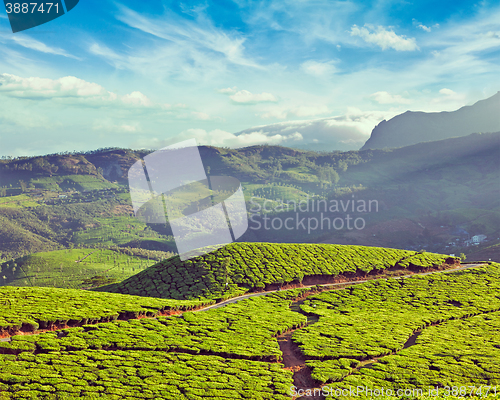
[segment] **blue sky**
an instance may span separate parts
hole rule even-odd
[[[79,5],[66,15],[41,26],[13,35],[4,8],[0,15],[0,154],[17,156],[109,147],[156,148],[182,139],[195,138],[202,144],[237,147],[261,143],[300,145],[311,143],[329,143],[342,150],[360,148],[377,123],[407,110],[450,111],[495,94],[500,88],[498,76],[500,56],[500,7],[497,2],[445,1],[385,1],[365,2],[305,0],[255,1],[236,0],[196,2],[80,0]]]

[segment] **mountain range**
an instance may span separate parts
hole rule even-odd
[[[387,113],[379,112],[365,112],[355,109],[351,110],[347,115],[307,120],[287,121],[266,125],[257,126],[235,133],[236,136],[265,136],[269,143],[279,143],[284,146],[311,151],[342,151],[393,148],[402,147],[422,142],[442,140],[447,138],[464,136],[474,133],[496,132],[500,130],[500,91],[491,97],[451,112],[436,112],[432,113],[417,111],[409,111],[395,116],[387,121]]]
[[[422,142],[435,141],[455,137],[465,136],[473,133],[496,132],[500,130],[500,91],[488,99],[479,101],[470,106],[465,106],[456,111],[432,113],[408,111],[389,120],[380,122],[373,130],[370,137],[360,150],[402,147]]]
[[[376,200],[378,207],[374,212],[358,214],[367,224],[362,230],[336,230],[272,229],[256,228],[266,215],[254,215],[249,229],[240,240],[247,241],[292,242],[320,242],[369,245],[399,248],[424,248],[443,253],[451,240],[460,240],[459,244],[473,235],[486,235],[489,240],[499,237],[500,215],[500,132],[426,142],[395,149],[321,153],[277,146],[255,146],[239,149],[200,146],[200,153],[208,174],[234,176],[242,183],[249,213],[259,203],[270,209],[282,209],[272,214],[283,220],[289,217],[296,218],[296,212],[283,210],[281,202],[327,201]],[[101,244],[167,251],[176,251],[170,227],[139,222],[133,215],[127,181],[127,172],[131,165],[149,153],[145,150],[106,149],[85,153],[63,154],[0,160],[0,253],[5,257],[74,246],[86,247]],[[345,218],[349,212],[324,213],[327,218]],[[318,213],[301,212],[301,217],[322,218]]]

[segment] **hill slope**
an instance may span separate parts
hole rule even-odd
[[[366,220],[366,228],[358,231],[336,230],[312,231],[297,229],[266,230],[257,228],[258,224],[252,222],[242,241],[293,243],[330,241],[334,243],[378,246],[459,254],[466,249],[445,247],[451,242],[461,238],[454,233],[463,229],[471,235],[484,234],[491,240],[499,237],[500,205],[498,187],[500,151],[500,132],[486,133],[422,143],[395,149],[321,153],[274,146],[253,146],[241,149],[225,149],[201,146],[200,152],[209,176],[226,175],[236,177],[242,182],[248,210],[258,223],[266,216],[253,211],[256,203],[269,209],[279,208],[281,201],[301,202],[321,200],[348,200],[352,198],[377,201],[380,207],[376,212],[357,214]],[[85,247],[113,245],[164,251],[176,251],[170,226],[143,223],[134,217],[127,185],[127,167],[148,152],[117,149],[107,149],[88,153],[0,160],[0,226],[0,256],[5,259],[22,256],[29,253],[81,246]],[[295,216],[282,210],[278,213],[282,220]],[[341,212],[324,216],[345,217]],[[308,213],[301,213],[301,217],[309,217]],[[317,214],[310,217],[322,218]]]
[[[177,256],[161,262],[143,271],[120,283],[99,288],[98,290],[118,293],[165,298],[183,299],[231,297],[251,289],[263,289],[267,286],[293,282],[301,282],[308,277],[348,275],[353,276],[357,274],[363,276],[372,272],[378,272],[396,266],[403,268],[420,269],[440,266],[444,263],[453,264],[459,262],[456,258],[430,253],[418,253],[410,251],[371,247],[316,244],[234,243],[223,248],[196,258],[182,262]]]
[[[495,132],[500,130],[500,119],[498,115],[500,108],[500,91],[494,96],[477,102],[473,105],[463,107],[453,112],[426,113],[408,111],[393,118],[388,121],[383,121],[374,128],[370,137],[360,150],[403,147],[421,142],[434,141],[454,137],[458,137],[481,132]]]
[[[113,247],[109,249],[68,249],[34,253],[5,262],[0,264],[0,285],[20,287],[25,286],[50,287],[82,289],[123,280],[135,274],[160,260],[171,257],[173,253],[158,252],[141,249]]]

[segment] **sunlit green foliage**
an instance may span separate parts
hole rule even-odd
[[[451,257],[426,252],[424,257],[420,254],[410,251],[372,247],[323,244],[284,244],[262,243],[234,243],[218,250],[183,262],[177,257],[166,260],[120,283],[99,289],[120,293],[147,296],[185,299],[201,297],[216,298],[237,294],[252,288],[264,288],[268,285],[295,281],[301,282],[305,276],[325,275],[357,274],[361,276],[373,272],[379,272],[402,263],[404,268],[423,269],[440,266]],[[229,258],[228,288],[225,287],[226,279],[223,264]]]
[[[201,305],[210,303],[209,301],[185,300],[185,301],[149,298],[134,296],[126,296],[118,294],[92,292],[80,290],[48,288],[38,287],[34,288],[0,287],[0,333],[7,330],[13,333],[21,329],[33,331],[39,328],[46,328],[54,325],[95,323],[101,321],[107,321],[126,317],[131,318],[143,315],[155,315],[162,311],[173,310],[187,310]]]
[[[280,364],[275,364],[255,361],[226,359],[214,356],[202,356],[151,351],[104,351],[75,351],[63,353],[55,352],[35,355],[28,353],[23,353],[17,356],[0,355],[0,400],[25,398],[48,399],[102,398],[111,399],[169,399],[174,400],[219,399],[263,399],[284,400],[289,398],[286,394],[292,383],[292,373],[282,369]]]
[[[295,332],[292,338],[300,347],[309,360],[307,364],[313,369],[312,378],[335,388],[343,388],[360,385],[371,387],[402,388],[463,385],[500,385],[498,365],[500,361],[500,297],[500,263],[460,272],[428,275],[399,280],[392,279],[375,281],[338,291],[324,292],[306,299],[302,307],[305,312],[320,316],[318,322]],[[365,367],[363,360],[379,360],[374,363]]]
[[[205,352],[230,357],[234,356],[257,360],[263,359],[272,360],[282,359],[276,336],[290,329],[302,326],[306,323],[306,316],[289,310],[289,305],[292,300],[308,290],[297,288],[296,290],[273,294],[265,297],[252,298],[220,308],[203,312],[186,312],[178,317],[116,321],[74,328],[65,329],[63,336],[53,331],[31,336],[13,336],[11,343],[0,343],[0,351],[15,353],[22,351],[40,352],[97,349],[150,350],[180,351],[198,354]]]

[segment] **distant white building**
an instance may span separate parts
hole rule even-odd
[[[471,239],[472,243],[474,244],[478,244],[485,240],[488,237],[485,235],[481,234],[479,235],[474,235]]]

